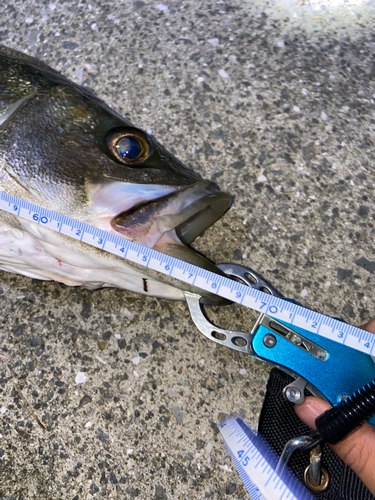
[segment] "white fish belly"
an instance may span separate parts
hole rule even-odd
[[[100,252],[86,252],[80,244],[62,247],[60,239],[51,231],[26,221],[20,220],[21,225],[20,229],[9,226],[6,222],[0,221],[0,270],[21,274],[28,277],[44,280],[51,280],[71,286],[82,286],[89,289],[95,289],[108,286],[120,288],[152,296],[174,300],[184,300],[183,292],[175,287],[151,279],[118,258],[103,258]]]

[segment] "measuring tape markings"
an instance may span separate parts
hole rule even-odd
[[[19,216],[25,219],[128,260],[177,279],[240,304],[244,306],[266,314],[274,318],[299,327],[370,355],[375,354],[375,335],[366,331],[313,311],[291,302],[273,296],[230,279],[169,256],[76,220],[2,192],[0,192],[0,209]]]
[[[235,465],[250,495],[252,500],[312,500],[312,496],[304,486],[295,477],[290,474],[286,474],[281,477],[276,474],[271,463],[277,461],[276,456],[271,456],[271,451],[267,449],[262,439],[257,435],[239,418],[231,417],[219,425],[219,428],[225,443]]]
[[[242,480],[251,497],[251,500],[268,500],[267,496],[262,492],[252,478],[253,474],[249,474],[244,468],[236,455],[236,450],[233,445],[232,438],[234,434],[238,435],[240,432],[242,435],[242,440],[246,440],[246,435],[240,428],[236,429],[226,437],[225,430],[223,433],[222,428],[228,423],[225,423],[220,425],[220,430],[225,443],[233,461]],[[230,422],[228,422],[229,426],[230,426]],[[238,440],[237,444],[240,442]]]

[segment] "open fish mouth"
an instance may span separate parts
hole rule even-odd
[[[180,242],[184,244],[189,244],[193,241],[220,218],[230,206],[232,198],[229,194],[218,191],[215,185],[209,182],[201,181],[192,186],[159,198],[141,203],[115,216],[111,221],[111,225],[114,230],[139,243],[152,247],[169,232],[173,231]]]

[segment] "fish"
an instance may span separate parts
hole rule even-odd
[[[154,138],[125,119],[87,89],[74,83],[38,59],[4,46],[0,46],[0,190],[9,194],[109,232],[216,273],[223,274],[214,264],[189,245],[228,210],[232,202],[231,195],[220,190],[216,184],[201,177],[183,164]],[[52,280],[71,286],[81,286],[92,290],[103,287],[115,287],[162,298],[184,300],[184,290],[197,291],[195,287],[130,262],[91,246],[4,212],[0,210],[0,269],[6,271],[42,280]],[[212,294],[202,292],[208,302],[221,300]]]

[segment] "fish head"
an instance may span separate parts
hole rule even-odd
[[[136,128],[123,125],[108,129],[98,140],[99,148],[103,150],[106,156],[99,176],[93,176],[91,168],[85,181],[86,190],[90,206],[103,229],[116,232],[133,241],[165,253],[168,244],[181,246],[192,242],[209,227],[217,221],[229,207],[232,199],[230,195],[219,190],[216,184],[201,178],[185,166],[148,134]]]
[[[86,89],[75,84],[39,61],[9,50],[0,59],[0,86],[6,80],[9,94],[0,96],[0,176],[1,188],[15,195],[127,239],[219,274],[223,274],[217,267],[189,246],[192,241],[220,218],[231,204],[232,196],[223,192],[212,182],[205,180],[185,166],[150,135],[134,126]],[[13,81],[8,75],[14,75]]]

